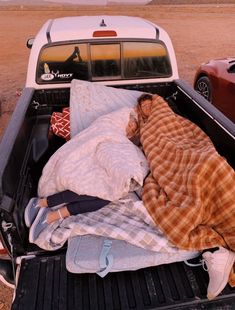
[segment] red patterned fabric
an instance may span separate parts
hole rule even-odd
[[[70,110],[69,108],[65,108],[62,110],[62,114],[61,112],[54,112],[52,113],[51,122],[51,130],[54,134],[67,140],[67,142],[70,138]]]

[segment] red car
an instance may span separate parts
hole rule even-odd
[[[235,123],[235,57],[229,57],[231,58],[214,59],[202,64],[198,69],[195,76],[194,83],[194,88],[203,96],[210,102],[218,108],[224,114],[231,120]]]

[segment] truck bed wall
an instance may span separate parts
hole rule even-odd
[[[189,84],[182,80],[176,80],[177,92],[177,98],[175,103],[182,113],[184,115],[189,119],[196,124],[209,136],[218,152],[221,156],[225,157],[231,166],[235,169],[235,124],[226,117],[216,108],[195,91]]]

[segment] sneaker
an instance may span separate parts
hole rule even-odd
[[[235,253],[226,249],[222,247],[220,247],[218,251],[212,252],[214,253],[207,251],[202,254],[203,260],[202,259],[203,265],[205,270],[208,271],[209,277],[209,282],[207,292],[207,298],[210,300],[215,298],[225,287],[228,281],[230,273],[231,270],[235,260]],[[205,265],[206,263],[206,267],[205,269]]]
[[[47,215],[49,211],[48,208],[41,208],[36,217],[30,229],[29,236],[29,241],[33,243],[34,243],[37,238],[38,238],[40,234],[49,224],[47,221]]]
[[[39,199],[34,197],[35,198],[31,198],[25,209],[24,217],[26,226],[29,227],[31,226],[36,217],[38,213],[40,208],[39,203]]]

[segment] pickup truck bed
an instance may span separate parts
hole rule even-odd
[[[66,271],[65,264],[65,248],[55,252],[46,252],[28,242],[28,231],[24,223],[24,209],[30,197],[36,196],[38,180],[43,167],[49,158],[65,141],[55,136],[51,139],[48,138],[48,132],[50,116],[53,111],[59,111],[69,104],[69,88],[65,89],[35,90],[31,88],[26,88],[21,96],[1,144],[1,154],[2,158],[0,168],[1,222],[14,224],[0,227],[4,241],[13,258],[23,256],[17,272],[17,287],[12,309],[108,309],[235,309],[235,290],[227,286],[219,296],[213,301],[207,301],[206,294],[208,276],[202,267],[189,267],[182,262],[143,269],[138,271],[113,273],[109,274],[103,279],[95,274],[72,274]],[[183,115],[199,125],[211,138],[217,149],[229,162],[235,169],[235,131],[234,124],[225,117],[198,94],[187,84],[179,79],[174,82],[162,84],[128,85],[126,88],[139,90],[152,93],[156,93],[164,97],[175,112]]]

